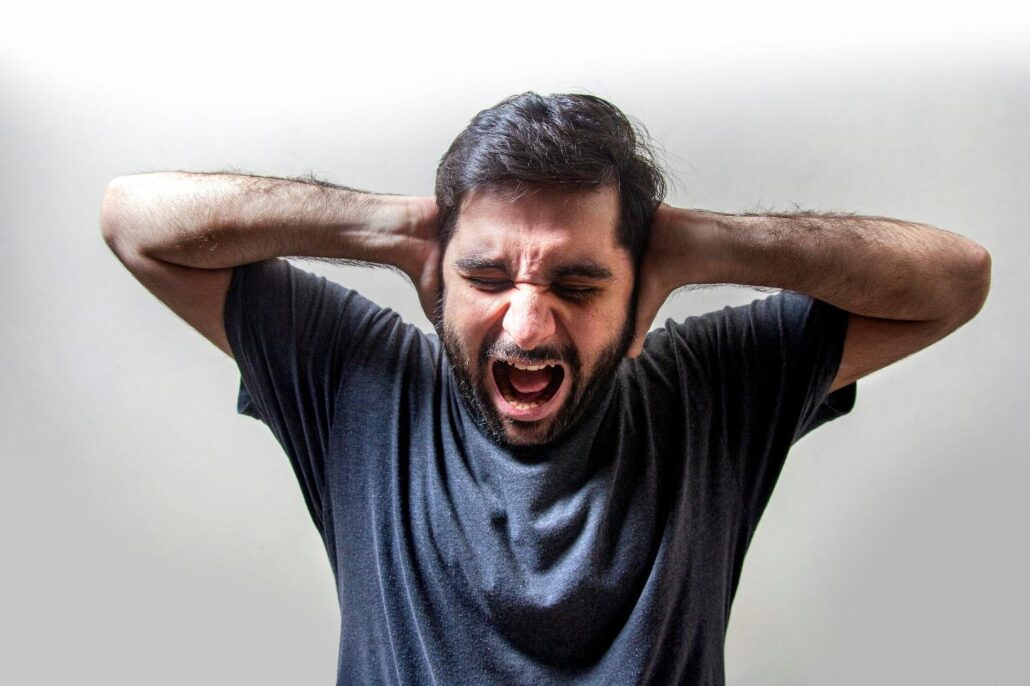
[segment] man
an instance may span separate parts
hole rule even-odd
[[[989,291],[990,255],[970,240],[931,227],[876,217],[797,215],[735,216],[664,205],[664,182],[644,139],[616,107],[594,96],[525,93],[478,114],[451,146],[438,168],[435,199],[374,195],[319,182],[218,174],[151,174],[115,179],[104,198],[102,228],[109,245],[139,281],[240,365],[239,411],[267,422],[288,454],[337,579],[341,612],[339,683],[722,683],[726,624],[746,550],[791,445],[817,425],[851,411],[856,380],[940,339],[976,314]],[[391,265],[409,275],[439,336],[425,334],[356,293],[275,258],[286,254]],[[687,284],[736,283],[784,289],[775,295],[647,332],[666,295]]]

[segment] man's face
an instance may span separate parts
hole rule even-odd
[[[572,427],[609,382],[633,339],[633,266],[629,252],[617,243],[618,195],[612,187],[574,192],[541,191],[513,201],[499,194],[474,192],[467,196],[443,259],[444,294],[441,336],[464,396],[495,441],[514,445],[531,445],[551,442]]]

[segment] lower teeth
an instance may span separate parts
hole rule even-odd
[[[543,403],[527,403],[515,400],[508,400],[509,404],[517,409],[523,410],[527,410],[534,409],[540,406]]]
[[[544,401],[522,401],[514,398],[506,389],[502,389],[502,394],[505,399],[511,406],[521,410],[528,410],[533,409],[542,405]]]

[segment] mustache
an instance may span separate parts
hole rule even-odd
[[[579,366],[578,354],[573,346],[543,346],[534,348],[530,350],[523,349],[511,341],[496,340],[492,343],[484,345],[481,352],[481,363],[492,357],[508,360],[517,360],[524,363],[531,363],[562,362],[577,370]]]

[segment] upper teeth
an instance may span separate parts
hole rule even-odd
[[[534,371],[544,369],[544,368],[556,366],[556,363],[543,364],[533,365],[525,365],[513,362],[509,363],[516,368],[522,370]]]

